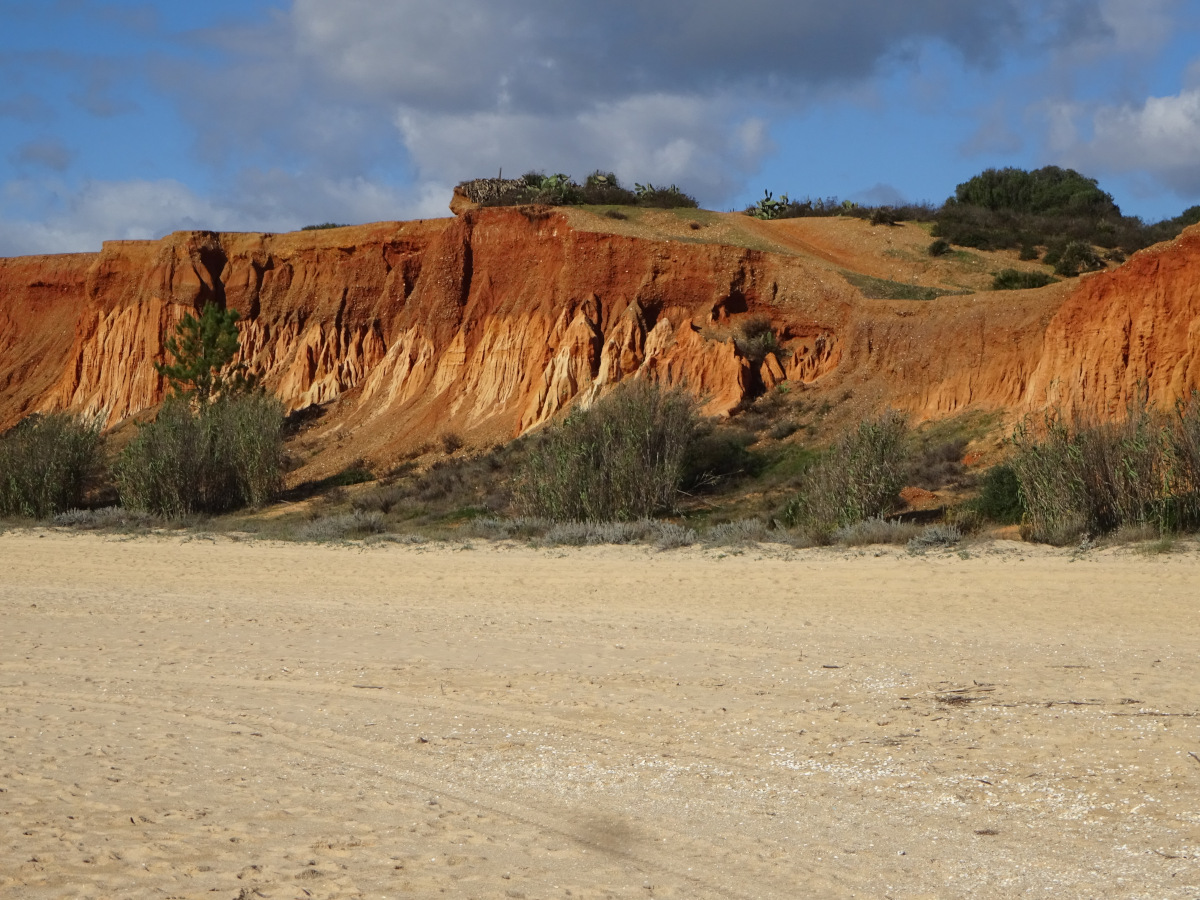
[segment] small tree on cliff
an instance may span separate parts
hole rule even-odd
[[[174,395],[192,397],[201,406],[208,404],[216,395],[245,393],[255,387],[255,380],[244,363],[233,363],[239,347],[239,335],[236,325],[239,316],[236,310],[223,310],[213,303],[206,303],[198,318],[188,313],[176,328],[176,334],[165,341],[165,350],[175,359],[173,363],[155,363],[155,368],[167,381]]]

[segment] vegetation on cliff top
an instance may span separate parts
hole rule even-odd
[[[1109,261],[1121,262],[1126,255],[1178,235],[1185,227],[1200,222],[1200,206],[1193,206],[1176,217],[1154,223],[1123,215],[1111,195],[1101,189],[1097,181],[1072,170],[1051,166],[1031,171],[1013,168],[987,170],[957,186],[955,194],[940,205],[862,206],[835,198],[792,200],[785,194],[776,200],[770,192],[745,212],[762,220],[846,215],[868,220],[877,225],[906,221],[933,222],[932,235],[939,239],[930,245],[930,256],[943,255],[953,245],[984,250],[1021,249],[1022,259],[1033,260],[1042,255],[1038,248],[1045,248],[1045,262],[1064,278],[1103,267],[1106,261],[1091,248],[1106,250]]]
[[[484,206],[508,206],[531,205],[563,206],[584,205],[618,205],[654,208],[697,208],[697,201],[674,185],[664,186],[637,183],[632,190],[622,186],[614,173],[600,171],[592,172],[581,185],[567,175],[561,173],[549,175],[539,171],[530,171],[517,180],[488,179],[481,182],[463,182],[459,186],[469,197]],[[477,191],[477,185],[485,189]]]

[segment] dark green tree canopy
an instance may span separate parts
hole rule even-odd
[[[1120,212],[1111,195],[1099,188],[1098,182],[1071,169],[1049,166],[1029,172],[1018,168],[990,169],[957,186],[955,199],[958,203],[981,207],[991,210],[1046,215],[1090,215],[1098,217],[1120,216]]]
[[[239,335],[236,325],[239,316],[236,310],[222,309],[213,303],[206,303],[198,319],[189,312],[177,326],[176,334],[165,341],[165,348],[174,363],[155,363],[156,369],[167,381],[174,394],[193,398],[203,406],[220,394],[243,393],[255,387],[255,381],[244,363],[233,363],[239,347]]]

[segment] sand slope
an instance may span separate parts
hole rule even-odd
[[[0,897],[30,898],[635,897],[1200,897],[1200,759],[1200,591],[1200,555],[1190,553],[1151,558],[1116,552],[1083,556],[998,544],[971,557],[826,552],[565,550],[468,546],[351,548],[172,538],[125,539],[27,531],[0,534]]]

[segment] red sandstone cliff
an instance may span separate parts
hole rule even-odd
[[[354,433],[360,454],[381,457],[451,429],[487,441],[523,432],[623,378],[640,376],[689,385],[712,415],[728,414],[760,390],[787,379],[936,417],[976,408],[1030,411],[1053,401],[1109,413],[1142,382],[1162,402],[1200,385],[1200,228],[1141,254],[1119,269],[1039,291],[978,294],[926,302],[865,300],[829,263],[723,244],[649,240],[573,228],[562,213],[524,209],[472,210],[455,219],[373,225],[283,235],[178,233],[156,242],[109,242],[100,253],[0,260],[0,428],[33,411],[66,408],[103,414],[110,425],[160,401],[164,388],[152,365],[181,315],[211,299],[241,312],[244,356],[291,409],[339,400],[325,427],[330,436]],[[729,339],[740,318],[769,314],[788,353],[754,370]]]

